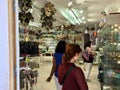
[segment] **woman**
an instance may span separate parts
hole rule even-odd
[[[63,54],[65,53],[66,43],[65,41],[59,41],[56,47],[55,52],[53,56],[53,63],[50,75],[49,76],[46,81],[49,82],[50,82],[53,76],[54,73],[55,77],[55,81],[57,90],[61,90],[62,86],[59,84],[58,79],[58,69],[60,62],[61,64]]]
[[[68,44],[66,47],[66,51],[64,55],[63,56],[62,61],[59,67],[58,72],[58,79],[60,84],[63,85],[62,90],[88,90],[88,88],[85,78],[84,74],[81,68],[76,66],[74,63],[78,60],[79,56],[79,54],[81,51],[81,49],[79,45],[75,44]],[[74,68],[66,77],[66,79],[64,79],[64,78],[66,74],[66,72],[68,72],[70,70],[71,66],[74,66]],[[64,80],[64,83],[63,81]]]
[[[92,68],[94,57],[95,54],[96,56],[96,53],[92,51],[91,45],[91,41],[87,42],[84,48],[84,51],[85,49],[89,57],[89,60],[87,60],[84,58],[83,57],[84,63],[84,67],[86,80],[89,81],[89,76]]]

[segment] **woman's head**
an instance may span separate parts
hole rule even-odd
[[[56,47],[55,52],[58,53],[65,53],[66,43],[67,42],[60,40],[62,41],[59,41]]]
[[[78,59],[79,54],[82,50],[78,44],[69,44],[67,45],[66,46],[66,50],[64,55],[63,56],[63,62],[70,62],[72,58],[73,59]]]

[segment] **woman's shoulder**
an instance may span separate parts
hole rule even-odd
[[[82,69],[80,67],[76,66],[76,70],[81,71]]]
[[[78,77],[83,75],[83,70],[79,67],[78,68],[77,65],[73,71],[73,77],[77,78]]]
[[[82,72],[82,69],[80,67],[76,66],[75,67],[74,73]]]

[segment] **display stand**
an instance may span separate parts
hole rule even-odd
[[[107,29],[108,32],[104,32],[103,35],[104,35],[103,39],[104,38],[102,42],[103,42],[105,43],[101,43],[101,47],[103,47],[102,57],[101,55],[100,57],[101,59],[99,63],[99,71],[98,78],[100,82],[101,86],[101,90],[120,90],[120,84],[119,86],[120,80],[120,62],[119,64],[120,56],[120,49],[118,35],[116,34],[119,34],[120,36],[120,33],[115,31],[117,30],[115,29]],[[108,37],[105,37],[106,36]]]

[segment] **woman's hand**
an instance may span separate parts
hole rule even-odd
[[[50,76],[49,76],[46,81],[49,82],[51,81],[52,77]]]

